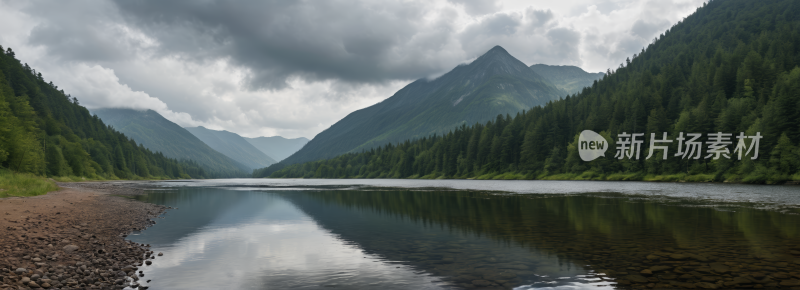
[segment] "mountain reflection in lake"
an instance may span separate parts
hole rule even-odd
[[[290,190],[243,188],[229,189],[200,187],[151,192],[140,200],[180,208],[170,211],[156,226],[128,237],[133,241],[152,245],[154,251],[166,254],[144,269],[144,280],[153,279],[150,289],[311,289],[333,287],[340,289],[413,289],[470,288],[495,289],[560,287],[593,289],[654,287],[753,288],[800,285],[800,216],[739,206],[710,206],[676,199],[642,198],[610,193],[567,195],[518,195],[458,190],[408,189],[309,188]]]

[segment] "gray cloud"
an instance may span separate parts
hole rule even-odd
[[[552,45],[553,52],[552,57],[561,61],[567,61],[578,65],[581,61],[578,48],[580,47],[581,39],[581,34],[574,30],[567,28],[556,28],[549,30],[546,34]]]
[[[443,72],[467,58],[475,57],[495,45],[518,47],[516,56],[526,62],[562,64],[582,64],[579,50],[582,34],[572,27],[559,27],[553,12],[529,7],[522,12],[493,13],[499,9],[497,1],[446,0],[463,6],[471,14],[489,14],[458,32],[453,23],[457,13],[442,8],[436,21],[429,21],[431,6],[426,2],[383,1],[379,3],[358,0],[241,2],[228,0],[190,1],[152,1],[143,1],[89,2],[61,2],[33,5],[27,10],[48,19],[31,31],[30,43],[46,48],[50,54],[66,60],[108,62],[121,61],[143,52],[155,58],[167,58],[196,63],[207,63],[223,59],[245,70],[240,83],[249,90],[286,89],[288,78],[299,77],[310,81],[335,80],[351,83],[383,83],[394,80],[410,80]],[[652,21],[640,19],[632,25],[631,33],[636,36],[649,35],[670,24],[660,19]],[[609,12],[621,6],[612,2],[596,3],[599,11]],[[153,90],[136,84],[141,81],[129,80],[133,89]],[[620,47],[634,47],[630,39],[620,41]],[[623,49],[607,56],[618,57],[628,49]],[[177,105],[188,109],[189,105]]]
[[[252,89],[285,87],[287,77],[300,76],[312,80],[337,79],[352,82],[381,82],[394,79],[412,79],[442,69],[438,62],[421,61],[419,52],[436,47],[436,43],[420,43],[412,50],[400,49],[416,37],[425,35],[423,29],[441,30],[442,26],[427,27],[422,18],[425,5],[391,1],[367,2],[346,0],[305,2],[301,1],[246,2],[236,4],[221,1],[121,1],[117,2],[127,21],[159,40],[161,55],[175,55],[189,59],[199,59],[228,57],[236,64],[251,69],[246,81]],[[391,61],[397,57],[405,59],[402,63]]]
[[[489,14],[493,13],[499,10],[499,6],[496,0],[446,0],[449,2],[456,4],[463,5],[466,12],[471,15],[477,16]]]
[[[550,22],[554,19],[554,15],[552,11],[548,9],[549,10],[537,10],[530,7],[525,11],[525,16],[530,22],[531,28],[539,28],[544,26]]]
[[[500,45],[507,49],[511,54],[527,64],[542,63],[563,65],[564,64],[577,65],[581,64],[579,49],[581,42],[581,33],[571,28],[563,27],[553,27],[552,11],[548,11],[528,9],[524,14],[515,12],[507,13],[498,13],[485,17],[479,21],[467,26],[459,36],[459,42],[470,57],[477,57],[495,45]]]
[[[68,61],[85,61],[89,62],[122,60],[135,55],[135,48],[141,46],[141,42],[134,38],[122,37],[113,37],[126,34],[125,28],[109,17],[115,15],[116,6],[105,2],[98,2],[93,5],[76,5],[63,1],[46,3],[38,2],[28,7],[27,11],[49,21],[41,23],[32,29],[28,41],[31,45],[40,46],[46,49],[48,54],[55,58]],[[77,20],[75,15],[81,15]]]
[[[635,36],[645,39],[647,39],[652,36],[657,35],[661,33],[666,30],[670,26],[670,22],[665,19],[658,19],[653,22],[643,19],[638,19],[633,25],[631,29],[631,33]]]
[[[511,32],[516,31],[521,22],[521,17],[517,14],[498,13],[484,18],[480,21],[468,25],[459,35],[459,42],[464,49],[468,52],[471,57],[476,57],[478,53],[484,52],[493,46],[487,42],[493,42],[492,38],[502,38],[503,35],[507,35]]]
[[[603,71],[608,67],[614,68],[702,1],[698,0],[597,2],[589,0],[549,5],[545,7],[525,5],[507,9],[513,2],[461,0],[426,0],[236,1],[232,0],[178,1],[49,1],[9,2],[0,0],[0,41],[5,46],[13,46],[19,56],[84,103],[96,107],[104,104],[154,109],[181,125],[223,129],[251,136],[281,134],[288,137],[311,137],[354,110],[365,107],[388,97],[411,80],[439,75],[499,44],[527,64],[579,65],[590,71]]]

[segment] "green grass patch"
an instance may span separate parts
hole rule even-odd
[[[56,176],[54,177],[50,177],[54,180],[58,182],[74,182],[85,181],[86,179],[85,177],[69,176]]]
[[[525,179],[525,175],[520,173],[519,173],[507,172],[509,173],[500,174],[493,177],[492,179],[497,180],[520,180]]]
[[[605,176],[602,174],[592,171],[585,171],[579,175],[574,178],[574,180],[605,180]]]
[[[432,173],[421,177],[418,178],[420,179],[435,179],[440,176],[439,175],[438,173]]]
[[[54,182],[46,178],[26,173],[14,173],[9,170],[0,170],[0,198],[15,196],[21,197],[42,195],[58,189]]]
[[[70,182],[93,181],[117,180],[119,179],[107,179],[96,175],[92,177],[70,176],[55,176],[50,178],[58,182]],[[156,177],[144,178],[136,176],[126,180],[150,180],[152,179],[159,180],[163,179],[160,177]]]
[[[644,174],[640,173],[614,173],[607,176],[605,180],[614,181],[638,181],[643,180],[644,176]]]
[[[742,182],[743,178],[743,176],[738,174],[726,174],[725,177],[724,182],[738,183]]]
[[[649,175],[645,176],[642,180],[646,181],[665,182],[674,182],[685,181],[686,175],[685,173],[678,173],[680,174],[664,175]]]
[[[556,174],[543,177],[542,180],[575,180],[578,175],[579,174],[569,173],[563,173],[559,174]]]
[[[499,174],[495,172],[492,172],[477,176],[473,179],[482,180],[489,180],[494,178],[494,177]]]
[[[694,175],[689,175],[685,177],[684,181],[691,182],[712,182],[716,179],[714,174],[696,174]]]

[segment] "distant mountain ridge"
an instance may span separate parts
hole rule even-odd
[[[208,129],[204,127],[201,126],[197,127],[190,127],[184,128],[189,132],[215,150],[252,169],[266,167],[277,162],[272,158],[249,143],[246,139],[235,133],[227,131],[220,131]]]
[[[581,92],[584,87],[591,87],[595,80],[600,80],[606,74],[601,72],[595,73],[589,73],[578,67],[565,65],[563,66],[540,64],[536,64],[529,67],[535,72],[550,81],[557,87],[565,91],[570,94],[576,94]]]
[[[251,144],[259,150],[277,161],[280,161],[288,157],[302,148],[309,140],[303,137],[291,139],[289,139],[279,136],[275,136],[271,137],[262,137],[252,138],[244,137],[246,141]]]
[[[250,167],[240,163],[216,151],[182,127],[168,120],[153,110],[142,111],[129,109],[106,108],[108,109],[96,109],[91,111],[107,124],[112,126],[117,130],[130,137],[150,150],[161,152],[166,156],[172,158],[193,160],[202,166],[206,171],[223,173],[221,177],[241,177],[248,176],[252,171]]]
[[[299,151],[281,162],[283,165],[329,158],[348,152],[357,152],[386,144],[424,137],[433,134],[444,134],[461,125],[470,125],[494,119],[499,114],[514,114],[530,107],[540,105],[567,96],[566,92],[558,88],[545,78],[536,73],[501,47],[496,46],[469,64],[459,65],[449,72],[434,80],[420,79],[411,83],[386,100],[367,108],[355,111],[316,136]]]

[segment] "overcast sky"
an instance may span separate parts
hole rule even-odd
[[[544,1],[406,0],[214,1],[0,1],[0,44],[15,50],[17,58],[28,64],[89,108],[120,107],[154,110],[182,126],[200,126],[231,131],[247,137],[274,136],[311,138],[351,112],[381,101],[415,79],[439,76],[459,64],[470,61],[498,44],[526,64],[576,65],[592,73],[616,67],[629,56],[638,52],[658,35],[702,6],[703,0],[611,1]]]

